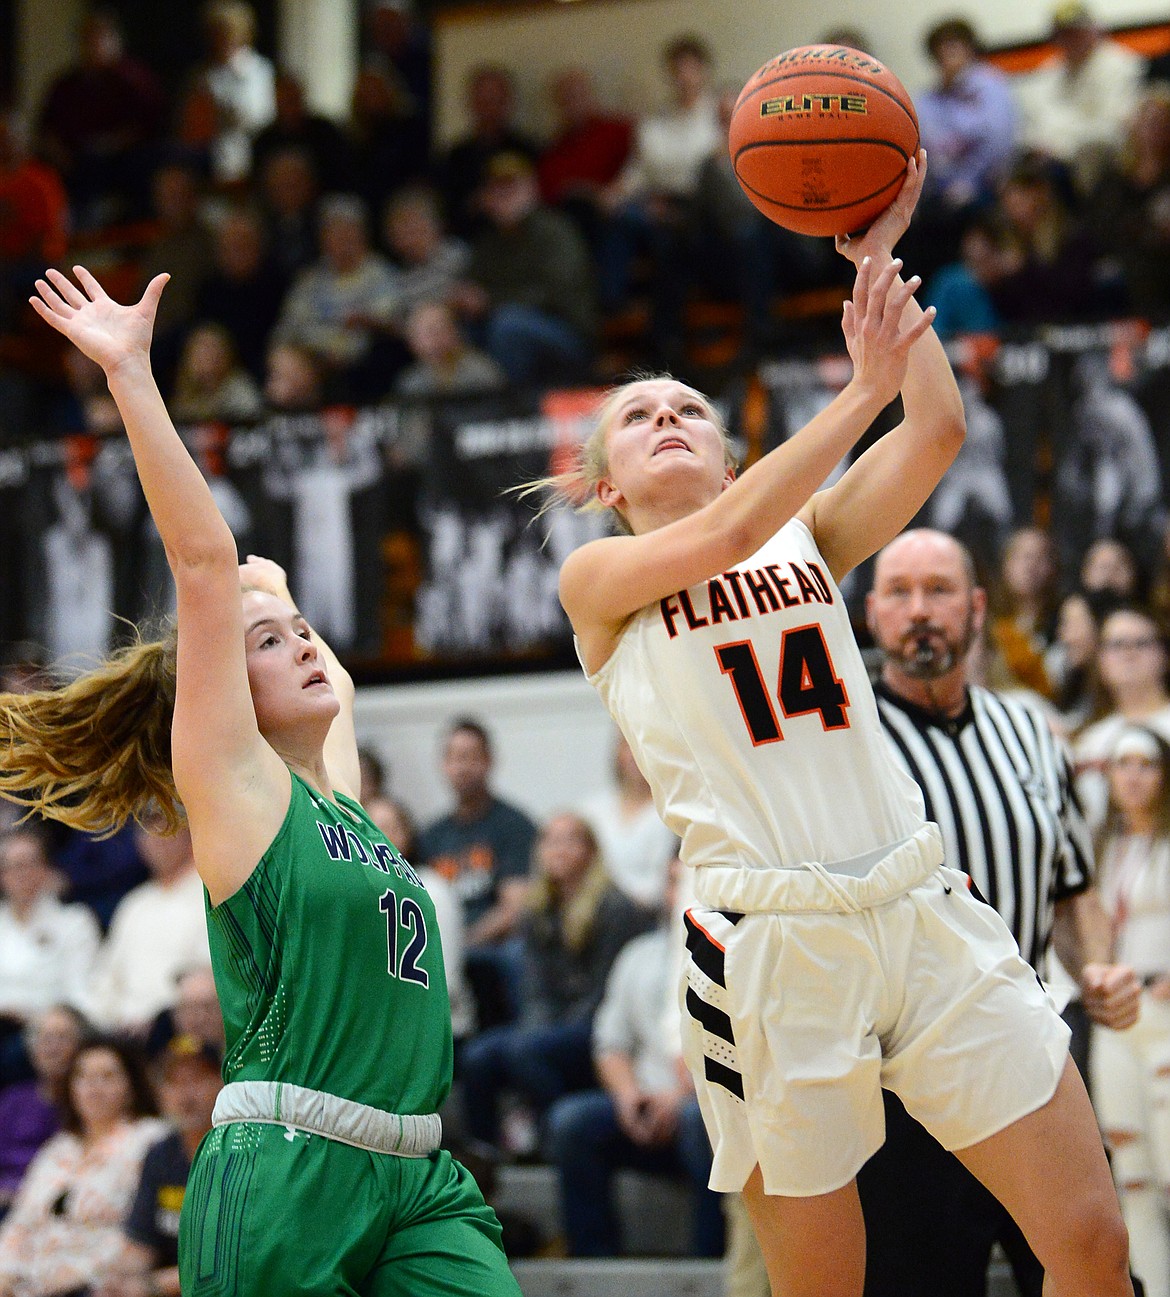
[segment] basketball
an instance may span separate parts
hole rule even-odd
[[[775,223],[799,233],[822,236],[850,234],[865,229],[897,196],[909,159],[919,149],[919,124],[910,96],[898,78],[874,57],[842,46],[813,45],[794,48],[768,61],[748,80],[734,107],[729,129],[729,149],[736,178],[753,204]]]

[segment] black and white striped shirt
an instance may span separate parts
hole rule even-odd
[[[879,683],[875,689],[883,726],[901,761],[924,793],[927,818],[941,826],[946,862],[968,874],[987,901],[999,912],[1015,936],[1024,958],[1044,976],[1056,901],[1086,890],[1092,877],[1092,842],[1074,790],[1068,760],[1037,706],[976,687],[969,688],[966,710],[953,720],[921,709]]]

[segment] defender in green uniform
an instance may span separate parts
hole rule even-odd
[[[164,408],[148,364],[153,320],[166,276],[154,280],[136,307],[114,304],[87,271],[76,269],[79,284],[49,270],[33,302],[43,318],[103,368],[127,430],[147,502],[165,545],[179,597],[174,641],[137,644],[85,678],[1,713],[8,744],[0,770],[0,794],[19,795],[41,812],[84,829],[109,829],[159,804],[174,824],[184,810],[208,900],[209,937],[226,1030],[225,1086],[192,1170],[180,1227],[180,1273],[185,1297],[290,1297],[294,1294],[360,1294],[364,1297],[518,1297],[500,1244],[500,1226],[468,1173],[441,1150],[438,1111],[451,1083],[450,1015],[435,912],[418,876],[350,796],[359,784],[351,680],[295,609],[277,565],[254,559],[237,568],[236,544]]]

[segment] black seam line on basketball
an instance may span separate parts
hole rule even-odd
[[[892,92],[878,85],[858,77],[835,71],[811,73],[807,70],[800,70],[781,74],[767,81],[751,87],[751,94],[753,95],[783,81],[814,76],[829,79],[849,80],[855,82],[861,81],[865,88],[884,95],[897,105],[918,129],[918,122],[915,114],[907,110],[906,105]],[[747,89],[746,86],[735,106],[738,107]]]
[[[731,1044],[735,1044],[732,1022],[729,1015],[724,1011],[709,1004],[698,996],[692,988],[688,987],[685,999],[686,1007],[691,1017],[711,1034],[717,1036]]]
[[[812,206],[782,202],[753,188],[740,178],[740,182],[744,189],[773,206],[784,210],[811,214],[844,210],[861,205],[879,196],[903,178],[899,175],[879,189],[845,203],[830,205],[818,205]]]
[[[741,1074],[708,1056],[704,1056],[704,1070],[705,1078],[710,1082],[720,1085],[742,1101],[745,1099],[742,1078]]]
[[[909,155],[897,144],[893,141],[876,137],[821,137],[795,140],[784,139],[758,140],[742,145],[733,156],[734,161],[753,149],[780,147],[812,147],[822,145],[874,145],[888,148],[899,154],[905,162],[909,160]]]

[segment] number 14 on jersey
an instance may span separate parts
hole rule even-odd
[[[811,625],[786,629],[782,634],[776,698],[786,719],[818,712],[825,731],[848,728],[848,694],[834,667],[820,625]],[[784,735],[751,640],[743,640],[718,646],[714,650],[722,673],[729,678],[753,744],[757,746],[782,740]]]

